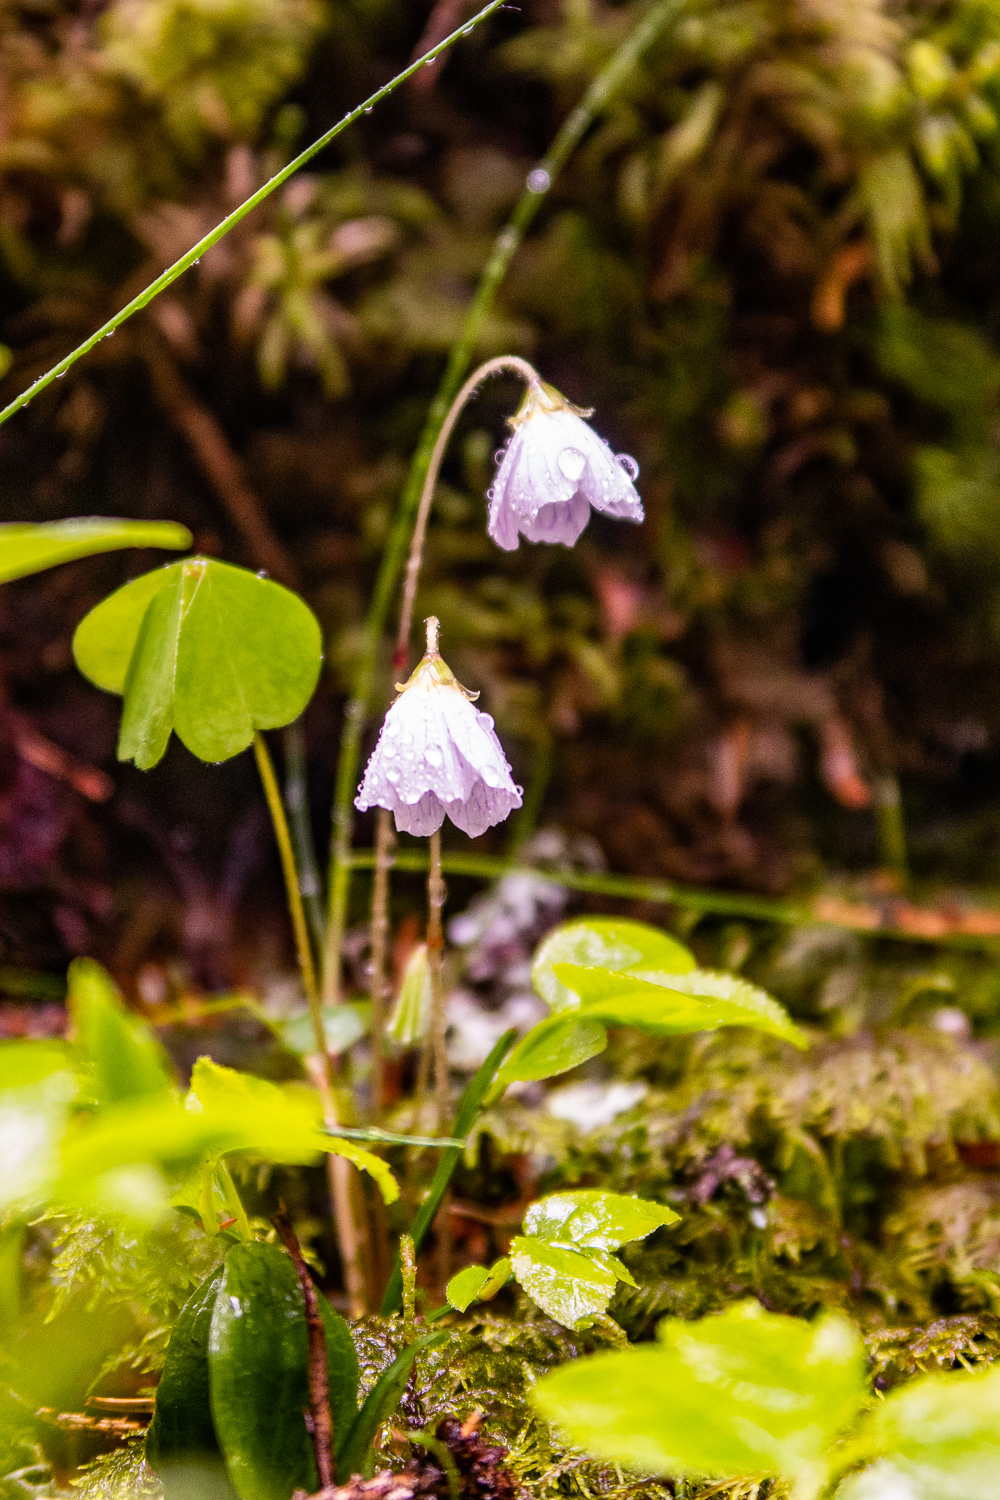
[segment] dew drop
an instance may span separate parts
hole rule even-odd
[[[551,187],[551,175],[543,168],[535,168],[527,175],[526,184],[528,191],[535,193],[544,193]]]
[[[559,469],[568,480],[574,482],[580,479],[586,464],[586,454],[575,448],[569,447],[560,451],[557,461]]]
[[[257,571],[256,576],[261,579],[268,579],[269,575],[267,571],[263,569]]]
[[[429,745],[425,752],[425,758],[428,764],[435,767],[440,765],[442,761],[442,755],[440,749],[434,745]]]
[[[633,482],[638,476],[640,471],[639,465],[635,459],[629,455],[624,453],[616,455],[616,461],[625,471]]]

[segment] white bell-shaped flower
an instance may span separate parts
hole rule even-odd
[[[639,522],[645,519],[642,504],[633,482],[639,467],[629,455],[614,455],[583,418],[592,414],[575,407],[555,389],[537,379],[530,383],[519,411],[511,421],[514,432],[504,452],[489,499],[488,533],[502,549],[516,550],[520,534],[530,541],[574,545],[589,520],[591,507],[613,517]]]
[[[397,830],[426,837],[440,828],[445,816],[470,837],[477,837],[522,805],[522,789],[516,786],[490,717],[473,706],[474,695],[461,686],[437,651],[438,621],[432,617],[427,621],[427,652],[387,713],[378,741],[367,766],[354,806],[363,811],[376,806],[392,811]]]

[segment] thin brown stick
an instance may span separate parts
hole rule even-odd
[[[316,1289],[304,1260],[300,1246],[282,1203],[279,1210],[271,1220],[292,1260],[304,1299],[308,1346],[308,1376],[312,1422],[311,1434],[316,1454],[317,1468],[321,1487],[326,1488],[334,1483],[334,1431],[330,1403],[326,1340]]]
[[[447,1126],[449,1105],[448,1068],[445,1040],[446,1030],[442,967],[444,943],[441,912],[446,898],[446,890],[441,871],[441,838],[439,829],[430,835],[430,866],[428,876],[428,906],[427,951],[431,990],[430,1040],[434,1062],[434,1083],[438,1130],[444,1132]]]
[[[255,563],[278,581],[293,587],[297,581],[297,569],[275,533],[259,499],[247,482],[242,466],[217,419],[195,396],[168,355],[160,349],[147,347],[146,358],[156,395],[174,424],[186,439],[197,462],[242,536]]]

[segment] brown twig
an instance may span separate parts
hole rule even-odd
[[[241,534],[256,565],[281,583],[294,587],[298,579],[295,565],[275,533],[259,499],[248,484],[240,462],[216,417],[197,399],[168,355],[159,348],[147,346],[145,353],[156,395],[176,427],[188,441],[197,462]]]
[[[283,1204],[271,1220],[291,1258],[304,1298],[308,1343],[308,1374],[312,1420],[312,1436],[321,1488],[332,1486],[334,1479],[334,1432],[329,1396],[329,1382],[325,1333],[319,1308],[318,1295]]]

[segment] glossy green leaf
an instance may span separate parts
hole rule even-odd
[[[587,1189],[551,1194],[532,1205],[525,1216],[524,1227],[528,1234],[542,1239],[556,1240],[589,1249],[614,1250],[629,1242],[645,1238],[656,1228],[677,1222],[680,1215],[666,1206],[630,1195]]]
[[[169,1095],[175,1086],[169,1060],[150,1026],[127,1010],[107,972],[91,959],[77,959],[69,967],[67,1003],[78,1062],[92,1097],[101,1106],[147,1097]]]
[[[146,1443],[146,1457],[153,1468],[161,1475],[167,1500],[172,1500],[173,1494],[184,1495],[192,1475],[204,1476],[210,1489],[225,1488],[230,1491],[211,1415],[208,1353],[209,1336],[216,1295],[224,1276],[224,1267],[219,1267],[194,1291],[182,1309],[170,1335],[163,1372],[156,1393],[156,1404]]]
[[[860,1442],[883,1454],[899,1477],[897,1492],[917,1500],[996,1500],[1000,1470],[1000,1368],[930,1374],[896,1389],[874,1408],[865,1425]]]
[[[472,1303],[477,1300],[482,1290],[490,1278],[490,1270],[485,1266],[468,1266],[451,1278],[447,1285],[446,1296],[448,1303],[460,1312],[465,1312]]]
[[[154,547],[177,550],[189,547],[192,542],[190,531],[173,522],[144,522],[98,517],[86,517],[37,524],[27,523],[0,523],[0,583],[23,577],[53,566],[90,555],[135,547]]]
[[[509,1256],[513,1272],[520,1285],[547,1315],[572,1329],[586,1319],[606,1312],[618,1280],[616,1272],[586,1253],[530,1236],[517,1236],[512,1240]]]
[[[510,1082],[547,1079],[568,1071],[603,1051],[607,1044],[607,1029],[596,1019],[580,1018],[576,1012],[556,1015],[543,1020],[518,1041],[497,1076],[494,1092],[499,1094]]]
[[[370,1024],[370,1004],[366,1002],[349,1002],[325,1007],[322,1012],[324,1033],[329,1051],[343,1052],[366,1034]],[[306,1013],[278,1023],[277,1029],[285,1046],[301,1056],[307,1056],[316,1052],[316,1039],[311,1016]]]
[[[404,1394],[413,1364],[421,1351],[433,1347],[448,1337],[444,1330],[422,1337],[407,1347],[378,1379],[367,1397],[348,1434],[344,1444],[338,1451],[337,1474],[338,1482],[344,1483],[356,1473],[368,1478],[374,1471],[373,1443],[379,1428],[393,1417]],[[243,1500],[257,1500],[248,1496]]]
[[[97,606],[81,623],[74,638],[74,653],[80,670],[98,685],[124,696],[118,755],[147,770],[163,756],[172,731],[200,759],[218,763],[251,745],[255,731],[288,724],[300,714],[314,691],[321,665],[320,627],[309,608],[295,594],[270,580],[211,559],[195,558],[164,568],[130,584]]]
[[[561,963],[555,965],[555,974],[581,997],[581,1014],[613,1026],[633,1026],[657,1035],[676,1035],[734,1025],[750,1026],[805,1048],[808,1040],[778,1003],[758,988],[734,976],[699,970],[684,974],[663,974],[645,971],[643,975]]]
[[[208,1351],[212,1418],[229,1476],[241,1500],[287,1500],[297,1486],[314,1493],[318,1483],[313,1446],[303,1416],[309,1405],[307,1329],[302,1294],[291,1260],[278,1246],[257,1243],[235,1246],[229,1253],[212,1312]],[[357,1366],[347,1327],[320,1296],[319,1303],[327,1336],[331,1410],[335,1441],[346,1442],[356,1413]]]
[[[864,1349],[856,1329],[839,1314],[828,1314],[813,1323],[767,1312],[756,1302],[745,1302],[697,1323],[671,1319],[660,1325],[660,1343],[573,1361],[541,1378],[533,1395],[543,1414],[589,1452],[647,1473],[704,1475],[716,1477],[779,1475],[791,1480],[820,1468],[834,1440],[853,1422],[866,1398]]]
[[[554,965],[562,963],[627,971],[636,967],[680,973],[696,968],[696,961],[691,953],[672,936],[648,924],[617,918],[589,918],[560,924],[548,934],[536,951],[532,966],[532,982],[538,994],[556,1011],[577,1007],[581,998],[554,972]]]

